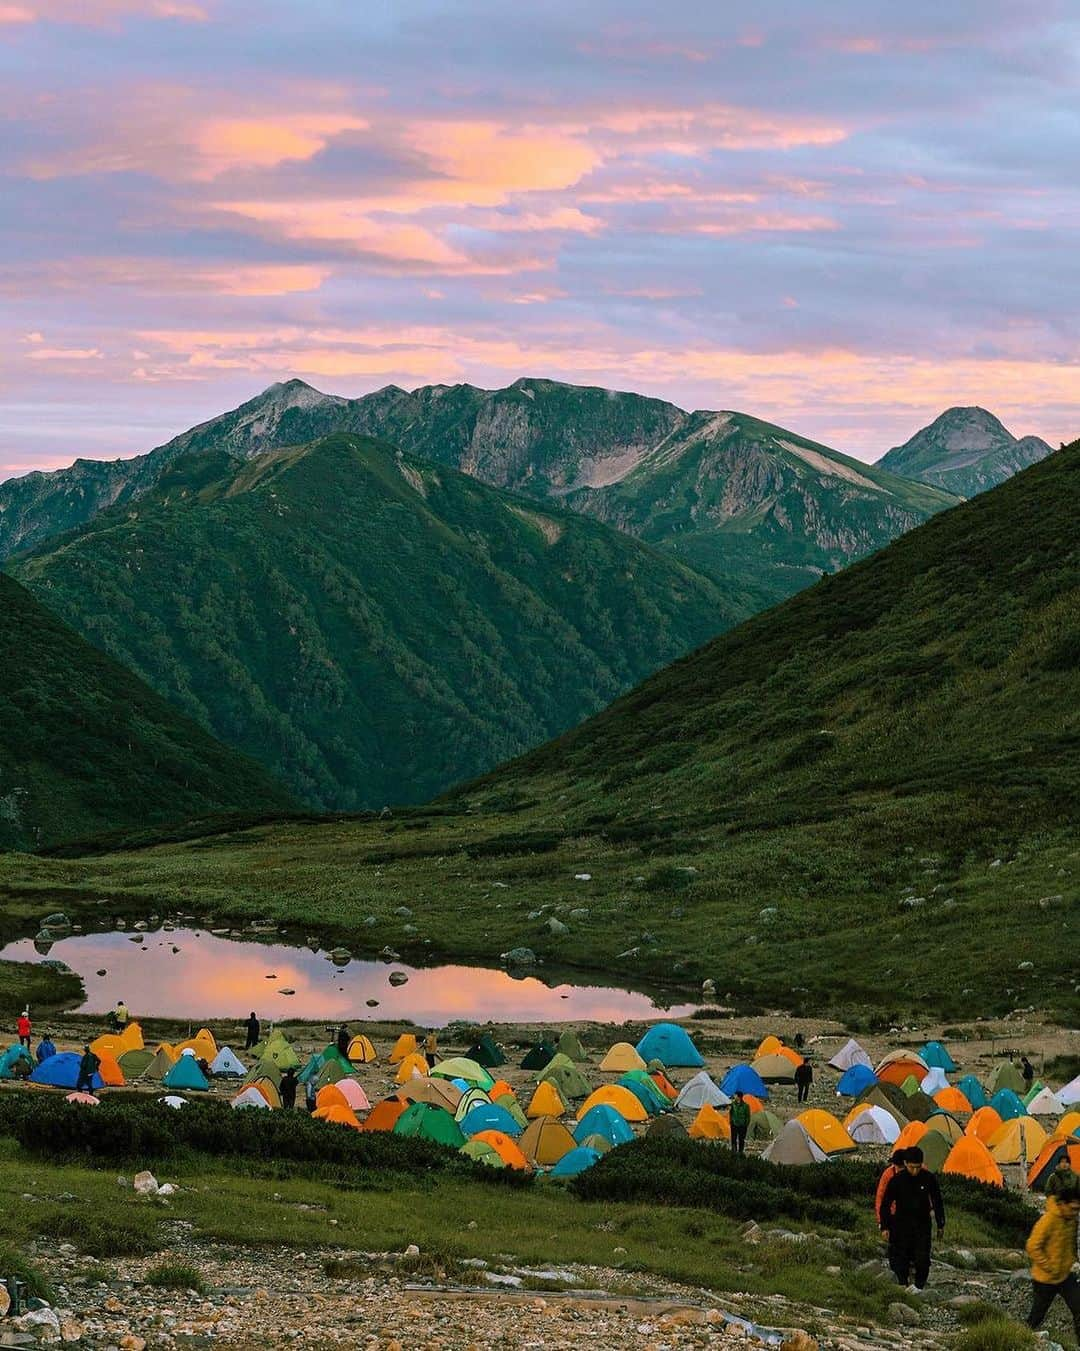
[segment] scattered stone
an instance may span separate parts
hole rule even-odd
[[[888,1314],[893,1321],[903,1326],[911,1326],[918,1325],[921,1321],[918,1312],[906,1304],[898,1301],[888,1305]]]
[[[558,919],[553,916],[548,919],[547,926],[550,933],[554,936],[560,937],[568,934],[569,930],[568,926]]]
[[[537,955],[530,947],[519,946],[501,954],[500,959],[504,964],[514,966],[533,966],[537,964]]]
[[[349,949],[343,946],[339,946],[332,949],[329,955],[330,959],[337,965],[346,965],[351,959],[352,955]]]
[[[144,1170],[135,1174],[133,1185],[135,1192],[139,1195],[147,1196],[156,1195],[159,1189],[158,1182],[150,1170]]]
[[[1031,961],[1023,961],[1018,964],[1017,969],[1021,971],[1029,971],[1034,969],[1034,963]]]

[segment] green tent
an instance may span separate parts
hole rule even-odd
[[[349,1075],[342,1068],[339,1058],[333,1057],[325,1060],[315,1077],[315,1083],[316,1091]]]
[[[416,1102],[409,1106],[398,1118],[393,1127],[393,1133],[404,1136],[426,1139],[454,1148],[460,1148],[465,1142],[465,1137],[451,1114],[441,1107],[423,1102]]]
[[[248,1072],[242,1081],[244,1086],[250,1085],[260,1078],[268,1079],[274,1084],[275,1088],[279,1087],[283,1071],[271,1060],[265,1059],[257,1062]]]
[[[143,1076],[147,1078],[162,1081],[174,1062],[163,1047],[159,1047],[145,1066],[142,1072]]]
[[[462,1121],[476,1106],[491,1103],[490,1097],[486,1091],[476,1087],[466,1089],[459,1099],[454,1112],[455,1120]]]
[[[578,1143],[583,1147],[590,1148],[595,1150],[599,1153],[603,1154],[609,1151],[613,1148],[612,1141],[606,1136],[599,1134],[591,1134]],[[657,1117],[656,1121],[673,1118],[663,1118]]]
[[[520,1067],[525,1070],[541,1070],[547,1066],[556,1053],[556,1048],[550,1041],[545,1038],[533,1045],[522,1060]]]
[[[572,1030],[566,1029],[559,1038],[558,1047],[559,1052],[567,1057],[572,1061],[578,1061],[586,1059],[586,1053],[577,1035]]]
[[[567,1056],[560,1052],[556,1052],[551,1058],[541,1069],[536,1076],[537,1083],[543,1081],[552,1070],[564,1067],[574,1067],[574,1062]]]
[[[489,1032],[485,1032],[476,1044],[466,1052],[466,1057],[487,1069],[498,1067],[506,1063],[506,1057]]]
[[[924,1122],[941,1109],[933,1100],[920,1089],[906,1097],[904,1110],[910,1120]]]
[[[1026,1107],[1030,1104],[1044,1088],[1045,1086],[1041,1079],[1036,1079],[1029,1091],[1023,1094],[1023,1101]]]
[[[1009,1089],[1021,1097],[1027,1090],[1027,1086],[1019,1069],[1010,1062],[1003,1062],[992,1077],[989,1089],[990,1097],[1002,1089]]]
[[[654,1106],[656,1111],[664,1111],[672,1107],[672,1103],[660,1089],[647,1072],[643,1070],[630,1070],[620,1076],[618,1083],[629,1088],[633,1084],[638,1085]]]
[[[504,1093],[494,1100],[497,1105],[503,1108],[524,1130],[528,1127],[529,1123],[527,1118],[516,1098],[512,1093]]]
[[[747,1133],[749,1139],[756,1141],[766,1141],[774,1139],[781,1131],[783,1124],[778,1116],[766,1109],[752,1114]]]
[[[557,1065],[553,1064],[540,1074],[540,1080],[554,1083],[566,1101],[587,1097],[592,1090],[588,1082],[574,1064],[563,1064]]]
[[[935,1173],[941,1170],[952,1147],[952,1143],[943,1135],[935,1130],[928,1130],[919,1141],[919,1147],[923,1150],[925,1167]]]
[[[686,1127],[676,1114],[668,1112],[657,1116],[651,1120],[645,1133],[647,1137],[652,1138],[671,1136],[686,1137],[688,1133]]]
[[[459,1079],[487,1090],[494,1086],[494,1081],[486,1069],[467,1057],[457,1057],[441,1062],[432,1068],[430,1077],[439,1077],[449,1079]]]
[[[145,1049],[127,1051],[119,1057],[118,1062],[127,1082],[139,1077],[146,1072],[155,1058],[155,1053]]]
[[[472,1138],[461,1147],[460,1152],[477,1162],[496,1168],[502,1168],[506,1167],[505,1161],[494,1147],[488,1142]]]
[[[255,1046],[251,1053],[256,1062],[265,1061],[273,1063],[281,1073],[290,1068],[298,1069],[302,1063],[299,1056],[287,1038],[281,1032],[275,1032],[269,1038]]]
[[[916,1079],[914,1075],[908,1075],[900,1085],[901,1090],[907,1098],[920,1091],[920,1081]]]

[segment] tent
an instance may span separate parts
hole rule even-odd
[[[574,1148],[576,1144],[573,1136],[567,1127],[553,1117],[541,1116],[534,1120],[518,1140],[519,1147],[526,1158],[536,1166],[551,1167]]]
[[[914,1076],[917,1082],[921,1082],[930,1068],[913,1052],[894,1052],[884,1058],[875,1069],[879,1081],[900,1085],[910,1076]]]
[[[591,1148],[602,1154],[609,1152],[613,1147],[610,1140],[604,1136],[595,1133],[584,1137],[577,1142],[585,1147]],[[656,1118],[655,1121],[663,1120],[665,1118]]]
[[[205,1059],[209,1065],[216,1056],[219,1049],[211,1032],[206,1028],[201,1028],[193,1037],[178,1043],[175,1048],[178,1055],[182,1055],[184,1051],[191,1050],[197,1059]]]
[[[1080,1137],[1080,1111],[1073,1110],[1067,1113],[1058,1124],[1055,1134],[1066,1135],[1075,1135]]]
[[[470,1138],[486,1131],[498,1131],[515,1138],[522,1134],[522,1127],[502,1106],[491,1103],[477,1105],[461,1120],[460,1127],[463,1136]]]
[[[498,1152],[491,1144],[481,1140],[473,1139],[468,1141],[460,1148],[459,1152],[479,1163],[498,1168],[506,1168],[506,1163]]]
[[[395,1076],[395,1083],[404,1084],[411,1078],[415,1076],[426,1077],[430,1076],[430,1068],[427,1060],[422,1053],[414,1053],[405,1057],[399,1062]]]
[[[852,1038],[833,1056],[828,1063],[831,1068],[841,1072],[846,1071],[856,1065],[861,1065],[872,1069],[872,1064],[869,1056],[857,1040]]]
[[[261,1092],[255,1086],[248,1086],[241,1089],[230,1101],[230,1106],[235,1109],[252,1108],[270,1110],[270,1104]]]
[[[407,1108],[407,1104],[403,1097],[393,1095],[376,1103],[361,1125],[361,1129],[365,1131],[392,1131],[397,1121]]]
[[[558,1052],[568,1057],[573,1062],[586,1059],[586,1053],[577,1034],[570,1029],[565,1029],[559,1038],[557,1046]]]
[[[893,1086],[878,1083],[863,1092],[856,1100],[856,1105],[879,1106],[891,1114],[902,1129],[910,1119],[906,1111],[906,1098]],[[904,1107],[898,1105],[893,1095],[899,1098]]]
[[[346,1106],[339,1104],[331,1104],[330,1106],[317,1108],[312,1114],[312,1119],[347,1127],[358,1131],[362,1129],[361,1124],[353,1111]]]
[[[705,1103],[698,1111],[687,1132],[690,1138],[697,1139],[731,1141],[731,1129],[727,1114]]]
[[[476,1044],[466,1052],[466,1057],[487,1069],[498,1067],[506,1063],[506,1057],[499,1046],[495,1042],[490,1033],[485,1032]]]
[[[113,1087],[122,1087],[126,1082],[121,1068],[115,1058],[110,1055],[102,1054],[99,1058],[99,1064],[98,1071],[105,1085]]]
[[[686,1030],[677,1024],[667,1023],[658,1023],[649,1028],[637,1045],[637,1052],[646,1063],[655,1058],[662,1061],[666,1068],[703,1068],[705,1063]]]
[[[938,1068],[944,1071],[953,1072],[958,1068],[945,1046],[939,1041],[928,1041],[921,1052],[921,1058],[929,1068]]]
[[[504,1079],[498,1079],[488,1091],[489,1096],[493,1102],[503,1096],[509,1096],[516,1101],[516,1095],[510,1084]]]
[[[245,1075],[246,1071],[245,1067],[232,1050],[228,1047],[222,1047],[210,1065],[212,1075],[223,1077],[241,1077]]]
[[[887,1053],[880,1061],[877,1070],[880,1079],[882,1069],[894,1064],[899,1064],[907,1066],[905,1073],[910,1072],[914,1069],[921,1069],[924,1073],[930,1068],[918,1053],[904,1048],[899,1048]]]
[[[765,1083],[794,1083],[794,1073],[795,1067],[789,1058],[781,1054],[777,1053],[772,1055],[760,1056],[753,1061],[751,1068]]]
[[[343,1077],[333,1085],[344,1098],[348,1105],[355,1111],[368,1111],[370,1107],[370,1102],[364,1089],[356,1080],[349,1077]]]
[[[390,1064],[397,1064],[408,1056],[418,1053],[419,1047],[415,1034],[409,1033],[402,1033],[397,1040],[390,1054],[389,1059]]]
[[[920,1146],[924,1155],[924,1166],[929,1170],[936,1173],[941,1171],[945,1161],[953,1146],[944,1136],[935,1131],[929,1131],[923,1136]]]
[[[317,1091],[316,1098],[316,1110],[334,1105],[346,1107],[353,1111],[352,1106],[338,1088],[336,1084],[328,1084]]]
[[[1025,1116],[1005,1120],[986,1143],[993,1158],[1000,1164],[1021,1162],[1037,1158],[1047,1142],[1047,1133],[1034,1118]]]
[[[352,1038],[347,1049],[346,1057],[352,1065],[368,1064],[376,1062],[378,1058],[377,1053],[371,1040],[366,1035],[360,1034]]]
[[[174,1110],[179,1110],[187,1107],[187,1100],[181,1097],[169,1094],[159,1098],[157,1102]]]
[[[1026,1102],[1028,1116],[1060,1116],[1064,1110],[1064,1106],[1057,1095],[1048,1088],[1044,1087]]]
[[[687,1137],[687,1128],[679,1117],[671,1113],[666,1113],[652,1118],[644,1134],[650,1138],[659,1138],[671,1136]]]
[[[996,1110],[1003,1120],[1006,1120],[1026,1115],[1026,1109],[1021,1098],[1010,1088],[1001,1088],[994,1093],[989,1104]]]
[[[949,1113],[943,1111],[933,1114],[925,1123],[927,1132],[937,1132],[951,1144],[956,1143],[964,1134],[963,1128],[958,1120]]]
[[[899,1128],[895,1120],[890,1114],[880,1107],[867,1107],[857,1113],[853,1121],[844,1120],[844,1127],[855,1144],[893,1145],[899,1136]]]
[[[72,1052],[59,1052],[39,1064],[29,1076],[29,1083],[74,1090],[77,1084],[81,1054]],[[91,1090],[96,1093],[103,1085],[101,1074],[95,1073],[91,1081]]]
[[[988,1104],[975,1112],[966,1124],[965,1131],[966,1135],[975,1137],[986,1143],[1002,1123],[1002,1118],[995,1108]]]
[[[128,1082],[143,1076],[154,1059],[154,1053],[147,1049],[127,1051],[120,1056],[118,1063]]]
[[[143,1071],[143,1077],[159,1081],[163,1080],[166,1074],[175,1062],[177,1058],[166,1044],[160,1044]]]
[[[675,1103],[679,1092],[663,1072],[649,1069],[649,1078],[656,1086],[669,1103]]]
[[[974,1135],[966,1135],[963,1139],[957,1142],[950,1151],[942,1169],[942,1173],[959,1175],[1000,1188],[1004,1188],[1004,1181],[999,1167],[984,1143]]]
[[[611,1105],[604,1103],[594,1106],[580,1118],[572,1133],[576,1141],[580,1144],[593,1134],[603,1136],[614,1146],[631,1142],[635,1137],[632,1129],[624,1117]]]
[[[604,1085],[592,1093],[578,1110],[577,1119],[581,1122],[594,1106],[609,1106],[619,1113],[627,1122],[648,1120],[648,1112],[639,1099],[627,1088],[621,1085]]]
[[[914,1121],[904,1126],[900,1132],[895,1142],[896,1149],[905,1149],[917,1145],[921,1146],[927,1131],[926,1123]]]
[[[781,1131],[783,1124],[779,1117],[770,1111],[766,1109],[752,1115],[747,1134],[748,1141],[764,1141],[774,1139]]]
[[[589,1083],[574,1064],[553,1064],[541,1072],[541,1082],[551,1082],[557,1087],[563,1098],[569,1101],[587,1096],[590,1091]]]
[[[268,1040],[258,1057],[258,1063],[267,1062],[275,1067],[279,1074],[289,1069],[301,1069],[301,1060],[293,1046],[280,1034],[276,1034]]]
[[[525,1171],[531,1171],[531,1166],[515,1141],[503,1133],[495,1130],[480,1133],[472,1138],[490,1145],[494,1148],[507,1166]]]
[[[263,1097],[269,1107],[276,1109],[280,1109],[282,1105],[280,1095],[275,1081],[265,1076],[260,1076],[244,1087],[251,1087]]]
[[[779,1053],[783,1046],[782,1040],[773,1034],[768,1034],[760,1043],[755,1053],[755,1059],[768,1055]]]
[[[199,1066],[195,1054],[181,1054],[162,1080],[165,1087],[175,1090],[208,1090],[209,1083]]]
[[[89,1106],[95,1107],[100,1105],[100,1099],[94,1095],[80,1091],[76,1092],[74,1091],[66,1095],[65,1101],[74,1105]]]
[[[1057,1096],[1066,1107],[1070,1107],[1080,1103],[1080,1073],[1058,1091]]]
[[[549,1176],[553,1178],[568,1178],[576,1176],[596,1164],[602,1156],[597,1150],[585,1147],[578,1147],[564,1155],[552,1169]]]
[[[959,1080],[956,1087],[969,1101],[973,1110],[977,1110],[987,1104],[989,1100],[982,1085],[974,1074],[968,1074]]]
[[[526,1110],[526,1116],[530,1118],[559,1117],[567,1111],[567,1105],[555,1083],[551,1081],[543,1081],[536,1088]]]
[[[838,1095],[856,1097],[867,1089],[877,1083],[877,1077],[872,1069],[868,1066],[857,1062],[843,1073],[837,1085],[837,1090]]]
[[[457,1149],[465,1142],[467,1132],[455,1121],[453,1116],[443,1108],[426,1103],[412,1103],[397,1119],[393,1127],[393,1134],[430,1140]]]
[[[922,1092],[931,1096],[949,1087],[949,1082],[943,1069],[933,1066],[922,1080],[920,1085]]]
[[[830,1113],[821,1109],[808,1109],[797,1116],[796,1120],[802,1125],[817,1146],[829,1157],[855,1150],[856,1145],[838,1119]]]
[[[243,1081],[245,1085],[255,1083],[260,1080],[268,1080],[277,1087],[280,1083],[283,1073],[272,1060],[265,1059],[257,1062],[248,1072]]]
[[[1027,1186],[1032,1189],[1045,1190],[1047,1182],[1063,1161],[1075,1172],[1080,1172],[1080,1143],[1075,1143],[1060,1135],[1055,1135],[1048,1140],[1028,1170]]]
[[[748,1064],[737,1064],[728,1071],[720,1085],[722,1091],[731,1097],[737,1092],[748,1093],[763,1099],[768,1097],[768,1090],[758,1074]]]
[[[1004,1061],[990,1079],[989,1091],[992,1097],[1001,1090],[1010,1090],[1020,1097],[1026,1090],[1027,1086],[1019,1069],[1009,1061]]]
[[[906,1096],[903,1109],[910,1119],[925,1121],[938,1110],[937,1105],[931,1097],[919,1089]]]
[[[542,1040],[531,1047],[521,1062],[521,1069],[532,1071],[543,1069],[550,1061],[556,1053],[556,1048],[552,1043],[546,1040]]]
[[[828,1157],[811,1137],[803,1124],[797,1118],[787,1122],[779,1134],[763,1153],[762,1158],[777,1165],[798,1166],[826,1162]]]
[[[487,1090],[493,1086],[494,1080],[487,1070],[472,1060],[464,1057],[457,1057],[441,1062],[430,1070],[432,1076],[449,1079],[461,1079]]]
[[[972,1104],[959,1089],[950,1086],[937,1092],[933,1096],[935,1102],[939,1108],[952,1113],[970,1114],[973,1110]]]
[[[667,1110],[670,1104],[666,1097],[644,1070],[639,1071],[629,1071],[620,1077],[618,1085],[626,1088],[636,1096],[650,1115]]]
[[[503,1109],[522,1131],[528,1126],[528,1119],[522,1110],[515,1096],[511,1093],[503,1093],[493,1099],[495,1105]]]
[[[707,1072],[703,1070],[694,1076],[684,1085],[677,1098],[675,1104],[676,1110],[696,1110],[706,1104],[716,1107],[727,1106],[731,1099],[717,1086]]]
[[[920,1082],[913,1074],[909,1074],[900,1085],[901,1090],[906,1097],[910,1097],[920,1091]]]
[[[474,1087],[466,1090],[459,1098],[454,1110],[455,1118],[460,1122],[478,1105],[490,1105],[491,1101],[490,1096],[482,1089]]]
[[[408,1079],[398,1091],[401,1097],[411,1102],[424,1102],[443,1107],[450,1112],[455,1113],[462,1096],[461,1090],[451,1082],[426,1076],[416,1076]],[[339,1081],[339,1087],[356,1082],[350,1079]],[[355,1086],[362,1092],[360,1085]],[[343,1089],[348,1097],[348,1090]]]
[[[29,1051],[22,1044],[17,1043],[8,1047],[0,1058],[0,1079],[8,1079],[16,1077],[14,1068],[18,1065],[34,1067],[34,1060]],[[41,1082],[34,1078],[33,1082]]]
[[[626,1042],[617,1042],[609,1049],[601,1061],[598,1068],[603,1072],[621,1073],[634,1069],[645,1071],[646,1063],[634,1046]]]

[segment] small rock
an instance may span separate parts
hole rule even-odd
[[[554,936],[564,936],[568,934],[569,930],[568,926],[558,919],[554,917],[550,917],[547,922],[547,926],[550,933]]]
[[[414,1259],[419,1258],[421,1252],[417,1244],[409,1244],[404,1251],[404,1257],[408,1259]]]
[[[413,912],[408,906],[400,906],[395,909],[394,914],[399,917],[407,919],[411,919],[413,916]]]
[[[159,1187],[154,1175],[149,1170],[144,1170],[135,1174],[133,1185],[135,1191],[138,1195],[149,1196],[157,1194]]]
[[[888,1306],[889,1317],[895,1322],[905,1326],[911,1326],[918,1325],[921,1321],[918,1312],[906,1304],[897,1301]]]
[[[142,1337],[132,1333],[128,1333],[121,1338],[118,1344],[121,1351],[145,1351],[146,1343]]]
[[[535,952],[530,948],[522,946],[513,948],[501,954],[500,960],[507,965],[516,966],[532,966],[537,964],[537,957]]]
[[[583,872],[574,875],[574,880],[586,882],[592,880],[592,874]]]

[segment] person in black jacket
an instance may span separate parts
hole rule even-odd
[[[256,1046],[260,1040],[261,1036],[261,1029],[259,1020],[253,1010],[246,1023],[246,1035],[245,1050],[249,1050]]]
[[[921,1290],[925,1288],[929,1275],[931,1258],[931,1222],[935,1219],[939,1238],[944,1234],[945,1213],[939,1185],[934,1175],[923,1166],[924,1155],[920,1148],[914,1147],[905,1151],[903,1171],[897,1173],[888,1183],[882,1200],[881,1211],[884,1236],[889,1240],[889,1264],[899,1284],[907,1287],[912,1270],[914,1274],[912,1289]]]
[[[281,1099],[282,1107],[286,1109],[291,1109],[295,1108],[297,1090],[299,1081],[295,1069],[291,1068],[283,1073],[279,1085],[279,1094]]]
[[[794,1070],[794,1081],[798,1090],[797,1102],[802,1103],[808,1101],[811,1086],[813,1082],[813,1071],[809,1061],[804,1059]]]
[[[343,1022],[338,1028],[336,1034],[336,1046],[339,1053],[343,1058],[347,1058],[351,1037],[346,1025]]]

